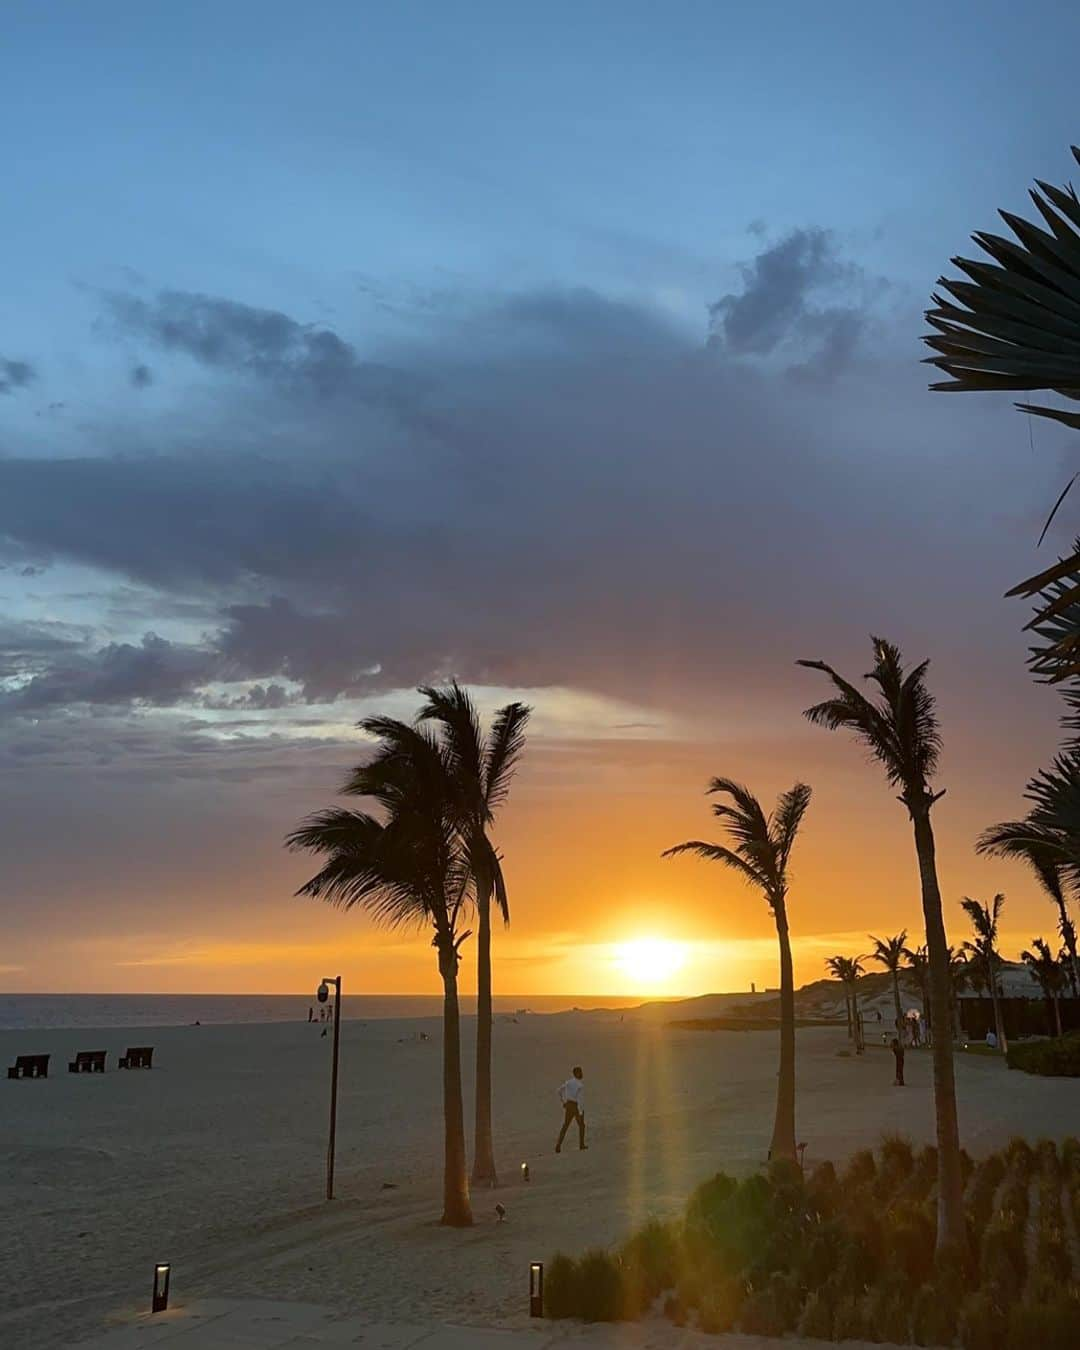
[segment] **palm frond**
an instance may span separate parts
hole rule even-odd
[[[1009,212],[999,212],[1017,242],[989,232],[976,232],[972,239],[992,260],[991,264],[959,258],[951,260],[971,280],[964,282],[940,278],[939,285],[957,302],[955,306],[935,294],[934,307],[925,316],[937,332],[925,339],[935,354],[925,359],[952,378],[930,386],[947,392],[1010,388],[1055,391],[1071,399],[1080,398],[1080,202],[1071,186],[1066,191],[1040,181],[1030,195],[1048,230]],[[1075,426],[1073,414],[1040,405],[1039,414]],[[1080,151],[1073,146],[1073,155],[1080,161]]]
[[[769,821],[768,832],[774,846],[778,872],[786,873],[793,844],[812,795],[812,789],[807,784],[797,783],[781,794]]]
[[[505,801],[512,776],[526,743],[525,729],[531,714],[531,707],[520,702],[513,702],[499,709],[495,716],[487,742],[483,767],[483,779],[486,804],[489,812]]]
[[[769,878],[761,873],[750,863],[731,850],[723,846],[703,841],[691,840],[664,850],[661,857],[670,857],[689,852],[708,860],[721,862],[735,870],[751,885],[767,891],[769,887]]]

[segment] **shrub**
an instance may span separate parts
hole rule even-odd
[[[1015,1135],[1010,1141],[1005,1150],[1005,1160],[1010,1170],[1023,1178],[1029,1178],[1034,1170],[1035,1160],[1034,1151],[1024,1138]]]
[[[929,1278],[934,1261],[935,1225],[922,1209],[907,1204],[889,1211],[882,1223],[884,1269],[897,1272],[911,1287],[916,1287]]]
[[[863,1336],[875,1342],[907,1343],[909,1339],[910,1321],[909,1307],[910,1299],[902,1281],[890,1275],[867,1292],[862,1305]]]
[[[619,1320],[622,1309],[622,1285],[620,1264],[613,1255],[603,1249],[592,1249],[583,1254],[578,1263],[580,1317],[587,1322],[609,1322]]]
[[[788,1327],[784,1314],[785,1310],[774,1301],[771,1281],[769,1285],[749,1292],[742,1306],[739,1316],[739,1326],[741,1331],[748,1334],[780,1337]]]
[[[672,1288],[676,1283],[679,1259],[679,1236],[676,1226],[653,1219],[647,1223],[624,1243],[619,1254],[622,1267],[624,1305],[629,1316],[639,1316],[649,1308],[660,1293]]]
[[[574,1259],[562,1253],[556,1253],[547,1264],[544,1274],[544,1316],[555,1319],[581,1316],[581,1289],[578,1264]]]
[[[728,1278],[722,1278],[711,1283],[703,1293],[697,1307],[699,1327],[709,1334],[722,1334],[732,1330],[741,1314],[745,1293],[743,1287],[738,1281]]]
[[[958,1333],[962,1350],[1006,1350],[1006,1324],[999,1310],[985,1292],[974,1292],[965,1298],[960,1308],[958,1320]]]
[[[827,1286],[811,1292],[804,1306],[798,1323],[797,1330],[799,1336],[827,1340],[833,1339],[834,1307],[831,1290]]]
[[[979,1266],[981,1288],[992,1292],[999,1307],[1006,1307],[1019,1297],[1026,1278],[1025,1233],[1024,1227],[1011,1225],[997,1218],[986,1228],[981,1245]]]
[[[993,1211],[995,1197],[1006,1172],[1006,1163],[1000,1154],[992,1154],[977,1165],[967,1194],[967,1210],[977,1235],[981,1234],[988,1222]]]
[[[1063,1141],[1061,1151],[1061,1160],[1063,1176],[1067,1179],[1080,1179],[1080,1140],[1070,1135]]]
[[[879,1160],[879,1173],[886,1173],[898,1180],[908,1177],[914,1167],[914,1150],[909,1139],[897,1133],[891,1133],[883,1136],[878,1152]]]
[[[849,1188],[862,1186],[872,1182],[876,1178],[877,1168],[873,1153],[868,1149],[863,1149],[855,1152],[850,1159],[843,1175],[843,1183],[845,1191]]]
[[[1045,1076],[1080,1076],[1080,1034],[1074,1032],[1056,1039],[1011,1043],[1006,1057],[1009,1068]]]
[[[804,1288],[817,1290],[836,1273],[839,1264],[845,1236],[845,1229],[839,1222],[830,1219],[817,1222],[810,1230],[802,1246],[795,1267],[795,1274]]]
[[[837,1301],[833,1321],[833,1339],[838,1341],[862,1338],[864,1329],[863,1306],[863,1296],[846,1294]]]
[[[1036,1301],[1026,1299],[1013,1305],[1009,1313],[1006,1344],[1009,1350],[1075,1350],[1080,1341],[1080,1304],[1059,1291],[1044,1300]]]
[[[951,1346],[955,1342],[957,1331],[957,1306],[959,1301],[953,1288],[936,1284],[925,1284],[918,1290],[912,1304],[912,1333],[916,1346]]]

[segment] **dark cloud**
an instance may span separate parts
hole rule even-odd
[[[832,246],[820,237],[797,247],[779,272],[802,277],[795,300],[764,302],[784,290],[767,262],[749,278],[747,306],[727,310],[741,353],[679,329],[652,309],[579,291],[543,291],[510,299],[393,352],[400,416],[347,391],[367,378],[352,348],[335,337],[342,397],[314,395],[308,329],[285,316],[201,297],[170,298],[136,310],[143,337],[183,345],[220,369],[268,374],[271,386],[215,391],[216,424],[193,429],[175,418],[155,428],[153,453],[53,459],[0,458],[0,535],[28,553],[90,565],[143,587],[126,607],[127,642],[101,641],[41,661],[6,700],[11,709],[189,704],[257,711],[394,689],[453,673],[475,683],[573,687],[661,707],[685,706],[722,683],[764,703],[795,680],[789,660],[871,627],[898,633],[913,594],[932,593],[941,609],[1002,592],[1029,564],[1024,523],[1003,523],[990,579],[985,554],[961,541],[996,495],[988,444],[1008,442],[1007,426],[976,403],[922,399],[914,306],[897,355],[862,360],[857,382],[844,372],[860,326],[810,302],[811,277],[829,271]],[[779,370],[740,359],[747,351],[787,351],[776,314],[783,313],[804,339]],[[956,450],[954,471],[919,460],[913,446],[978,443],[978,471]],[[163,615],[189,613],[203,635],[183,643],[154,636],[154,603]],[[822,373],[842,379],[843,417],[836,417]],[[995,640],[1007,646],[1014,634],[998,616]],[[1033,474],[1032,501],[1046,494]]]
[[[836,374],[850,359],[866,318],[860,307],[849,304],[821,304],[821,291],[855,281],[859,271],[839,257],[832,233],[816,228],[796,230],[757,255],[752,262],[743,266],[743,290],[726,295],[709,306],[711,344],[734,357],[766,357],[778,352],[796,352],[795,364],[803,373]]]
[[[36,369],[26,361],[0,358],[0,394],[8,394],[17,389],[25,387],[32,383],[36,378]]]
[[[130,381],[133,387],[140,389],[148,387],[153,383],[153,373],[150,367],[144,364],[137,364],[130,370]]]
[[[219,654],[192,646],[172,643],[148,632],[140,644],[114,643],[93,652],[68,648],[57,655],[43,672],[32,676],[23,686],[0,697],[0,710],[35,713],[51,707],[85,704],[122,705],[141,703],[168,707],[190,698],[206,683],[223,677],[225,671]]]

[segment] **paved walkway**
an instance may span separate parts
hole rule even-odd
[[[533,1327],[509,1330],[489,1328],[375,1323],[355,1316],[345,1316],[320,1305],[259,1300],[207,1299],[155,1315],[140,1314],[94,1339],[78,1342],[77,1350],[158,1350],[317,1350],[321,1348],[358,1346],[368,1350],[702,1350],[790,1350],[822,1344],[738,1335],[710,1337],[663,1323],[584,1326],[574,1322],[538,1323]]]

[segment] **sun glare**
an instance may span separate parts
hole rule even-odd
[[[684,943],[658,937],[644,936],[616,944],[614,956],[616,967],[634,988],[658,989],[667,986],[683,967],[686,961],[686,948]]]

